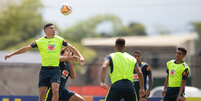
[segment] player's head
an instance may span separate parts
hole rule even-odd
[[[136,58],[138,63],[141,63],[142,57],[143,59],[142,52],[140,50],[136,50],[136,52],[135,50],[133,56]]]
[[[187,54],[187,50],[183,47],[178,47],[176,53],[176,60],[183,60],[183,59],[186,55]]]
[[[51,23],[49,23],[44,26],[44,31],[46,35],[55,35],[55,29],[53,24]]]
[[[118,38],[117,40],[116,38],[115,46],[114,46],[116,51],[122,51],[122,53],[125,49],[126,48],[125,43],[125,39],[123,38]]]
[[[61,50],[60,54],[64,56],[73,56],[73,52],[72,52],[66,47],[62,49]]]

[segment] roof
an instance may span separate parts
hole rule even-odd
[[[4,56],[7,54],[13,53],[9,51],[0,51],[0,55],[1,59],[0,57],[0,63],[34,63],[41,64],[41,57],[39,52],[31,52],[31,51],[21,54],[15,55],[11,57],[6,60],[4,60]]]
[[[126,41],[126,46],[178,46],[188,41],[193,40],[195,39],[197,34],[196,33],[192,33],[190,34],[168,35],[152,36],[126,36],[121,38],[124,38]],[[87,38],[82,40],[82,45],[87,46],[114,46],[115,42],[116,39],[120,37],[113,37],[111,38]]]

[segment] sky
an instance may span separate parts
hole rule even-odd
[[[91,17],[98,15],[112,14],[120,18],[122,22],[125,26],[127,26],[132,22],[136,22],[141,24],[145,26],[147,34],[150,35],[158,35],[158,29],[164,30],[168,30],[171,34],[175,34],[188,33],[192,28],[192,26],[190,26],[190,22],[201,22],[201,0],[41,0],[44,6],[42,10],[42,15],[45,21],[54,23],[58,25],[61,29],[63,29],[67,27],[75,25],[78,22],[82,20],[86,20]],[[70,3],[73,8],[73,10],[71,14],[67,16],[62,15],[60,11],[61,5],[64,3]],[[110,27],[109,28],[110,24],[104,23],[100,26],[99,31],[108,31]]]

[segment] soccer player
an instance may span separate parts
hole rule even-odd
[[[60,57],[60,65],[59,63],[60,69],[60,77],[61,83],[60,81],[59,96],[59,101],[85,101],[83,97],[82,97],[78,94],[68,90],[68,89],[65,88],[65,85],[70,75],[71,79],[75,79],[76,75],[73,65],[71,60],[73,60],[77,61],[78,57],[77,56],[73,56],[73,54],[69,49],[65,47],[65,48],[62,49],[61,52],[62,57]],[[52,91],[50,86],[46,94],[46,98],[45,101],[51,101],[52,95]]]
[[[147,101],[148,96],[149,97],[153,82],[153,79],[150,65],[142,61],[141,61],[143,57],[142,54],[143,53],[139,50],[136,50],[134,53],[134,57],[136,58],[140,68],[143,74],[144,82],[144,86],[146,93],[144,96],[140,97],[139,95],[139,91],[140,85],[139,86],[138,76],[136,72],[134,70],[134,78],[133,76],[134,83],[134,87],[136,91],[137,95],[139,101]],[[146,86],[147,79],[147,75],[149,79],[149,83],[148,90]]]
[[[187,54],[187,50],[185,48],[181,47],[178,47],[176,53],[176,58],[175,60],[171,60],[167,62],[167,68],[166,73],[167,71],[167,76],[165,80],[164,89],[162,92],[162,97],[164,97],[164,101],[184,101],[185,99],[184,95],[185,85],[186,81],[190,71],[190,69],[187,64],[183,61],[183,59],[186,55]]]
[[[116,39],[115,46],[114,45],[115,52],[110,54],[106,56],[102,65],[101,72],[101,81],[100,86],[105,89],[106,89],[110,88],[107,95],[105,99],[107,101],[119,101],[123,98],[126,101],[135,101],[137,100],[137,96],[136,98],[135,93],[133,85],[133,75],[134,77],[133,71],[135,70],[139,77],[140,87],[140,91],[139,89],[140,96],[145,94],[144,88],[143,77],[142,73],[136,60],[133,56],[123,51],[126,49],[125,43],[125,39],[121,38],[117,38],[119,39]],[[104,84],[104,80],[106,72],[108,65],[110,68],[110,73],[111,83],[111,87],[109,87],[105,82]]]
[[[52,101],[58,101],[59,97],[59,92],[58,94],[60,80],[60,76],[59,61],[60,53],[62,45],[70,49],[74,53],[78,56],[79,56],[81,66],[82,65],[84,65],[84,58],[76,48],[69,44],[62,38],[56,35],[55,34],[55,29],[53,24],[49,23],[44,26],[44,31],[46,36],[41,38],[37,40],[31,44],[27,46],[21,48],[10,54],[6,54],[4,58],[6,60],[12,56],[15,55],[27,52],[33,48],[38,47],[42,60],[42,65],[39,76],[39,81],[38,85],[39,89],[39,101],[44,101],[45,95],[48,88],[48,84],[51,83],[52,90],[53,92]]]

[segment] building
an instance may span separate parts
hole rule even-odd
[[[169,35],[153,36],[129,36],[123,37],[126,41],[126,50],[124,50],[132,55],[135,50],[141,50],[143,54],[143,61],[147,62],[151,67],[152,69],[154,79],[155,78],[159,78],[159,80],[161,80],[160,78],[165,78],[166,76],[166,71],[165,73],[166,67],[166,62],[170,60],[175,58],[176,49],[181,46],[186,48],[188,50],[188,54],[185,58],[185,63],[186,61],[188,65],[191,65],[191,57],[195,52],[195,48],[194,41],[196,37],[196,33],[192,33],[192,34]],[[87,47],[91,48],[97,51],[97,58],[95,62],[96,67],[94,67],[90,69],[97,70],[98,70],[97,74],[92,75],[91,77],[99,77],[93,79],[92,78],[93,82],[100,82],[100,73],[101,65],[106,55],[110,54],[110,53],[114,52],[114,50],[115,40],[120,37],[113,37],[109,38],[90,38],[84,39],[82,40],[82,44]],[[109,82],[109,73],[108,71],[108,75],[105,80],[108,84]],[[164,82],[162,82],[163,86]],[[158,84],[156,85],[160,85],[162,84]],[[92,71],[95,72],[97,71]]]

